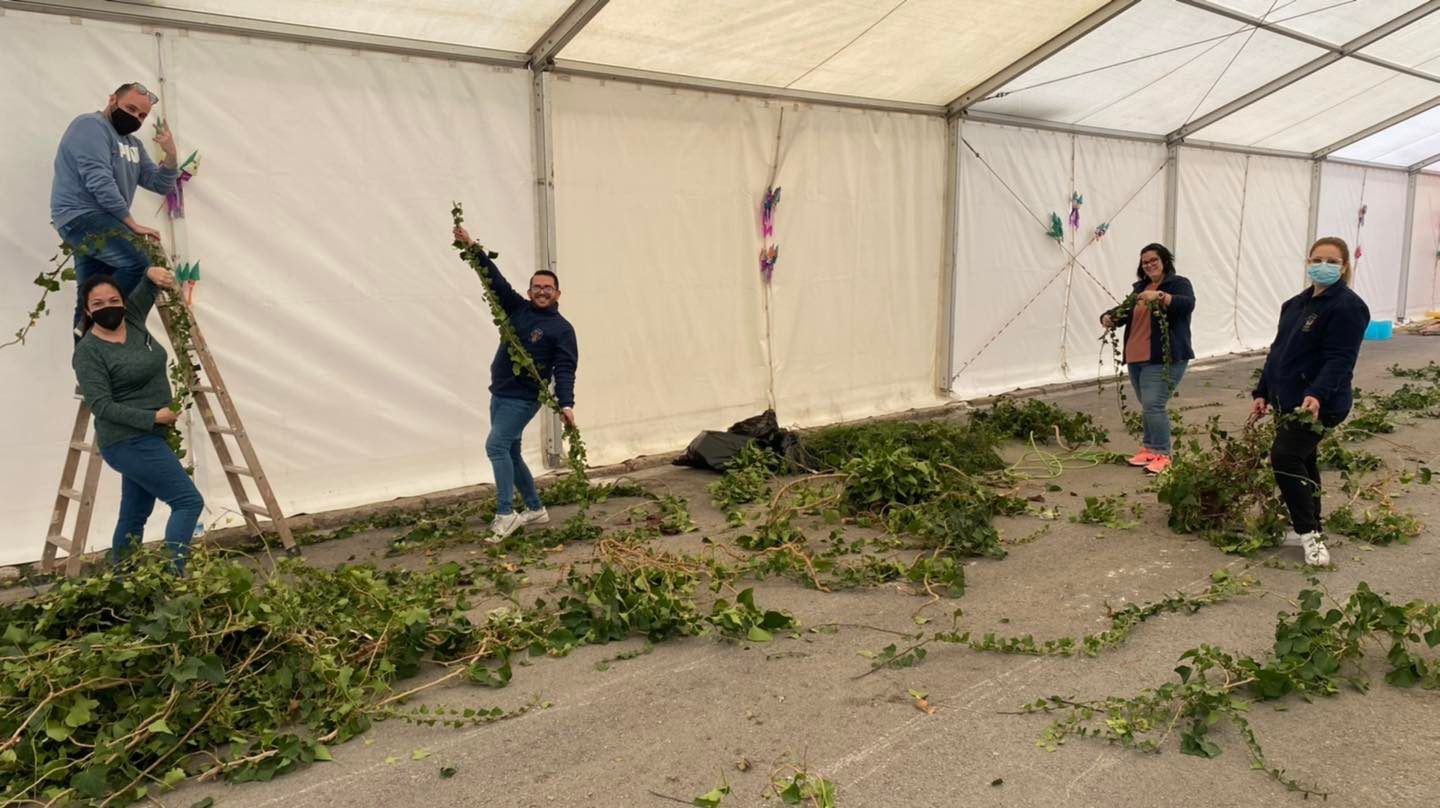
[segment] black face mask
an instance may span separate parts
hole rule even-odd
[[[126,309],[122,306],[110,306],[90,312],[90,319],[96,324],[108,330],[115,330],[123,323]]]
[[[139,129],[141,125],[140,119],[118,107],[110,113],[109,120],[120,136],[125,136],[130,135]]]

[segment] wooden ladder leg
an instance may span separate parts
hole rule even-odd
[[[73,577],[80,573],[86,547],[88,534],[92,519],[100,474],[102,457],[97,449],[91,452],[87,463],[85,479],[71,547],[66,566],[66,574]]]
[[[65,524],[72,498],[69,494],[76,490],[75,481],[90,422],[90,411],[82,399],[78,407],[52,513],[52,517],[43,549],[41,568],[43,572],[51,572],[57,564],[57,549],[65,549],[69,555],[72,551],[71,543],[64,537]]]
[[[299,555],[299,550],[243,424],[193,312],[187,305],[186,310],[190,320],[190,343],[209,384],[202,384],[187,356],[186,375],[199,410],[248,528],[259,539],[263,534],[258,518],[262,516],[268,518],[286,550],[293,555]],[[252,478],[264,506],[251,502],[242,479],[245,475]],[[224,438],[225,434],[234,437],[244,461],[244,465],[235,463]],[[207,395],[214,395],[226,420],[225,424],[220,424]],[[166,326],[173,332],[168,314],[161,309]]]

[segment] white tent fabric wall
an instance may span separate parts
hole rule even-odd
[[[1177,267],[1196,287],[1199,303],[1192,321],[1192,339],[1197,358],[1267,347],[1271,343],[1280,304],[1303,286],[1302,262],[1308,225],[1310,162],[1187,148],[1180,150],[1176,247]]]
[[[16,87],[46,87],[45,93],[27,93],[23,114],[12,114],[7,124],[7,148],[0,150],[0,171],[6,193],[0,195],[0,254],[5,255],[5,271],[0,273],[0,342],[8,342],[42,293],[30,280],[46,269],[61,240],[48,223],[51,168],[59,139],[74,116],[102,108],[109,93],[123,80],[135,80],[156,87],[156,38],[133,27],[87,21],[79,26],[62,17],[11,13],[0,16],[0,74]],[[39,558],[77,403],[73,398],[75,379],[69,363],[73,344],[69,333],[74,301],[74,284],[68,284],[48,299],[49,316],[42,319],[25,344],[0,349],[0,410],[7,426],[0,430],[0,526],[0,565]],[[98,512],[113,517],[118,504],[119,480],[109,475],[99,489]],[[141,190],[134,211],[140,221],[155,225],[158,197]],[[91,531],[98,546],[108,546],[114,518],[100,517]]]
[[[773,339],[777,411],[785,424],[814,425],[939,404],[935,375],[937,320],[944,305],[938,297],[943,245],[945,144],[945,124],[940,118],[791,105],[786,108],[778,184],[782,189],[775,234],[780,254],[772,285]],[[747,199],[752,213],[757,211],[764,180]],[[742,271],[756,272],[756,257]]]
[[[283,508],[292,513],[353,505],[490,480],[484,449],[489,361],[497,343],[479,283],[448,246],[450,201],[464,198],[474,231],[501,254],[510,276],[522,283],[534,265],[534,226],[527,76],[523,73],[358,52],[195,34],[165,38],[167,105],[182,151],[201,148],[203,167],[186,189],[185,258],[201,260],[204,274],[196,297],[198,314]],[[47,86],[86,88],[88,96],[67,92],[15,122],[33,130],[6,156],[16,163],[5,171],[26,190],[5,195],[13,210],[0,225],[37,268],[53,251],[44,209],[55,145],[70,116],[99,106],[117,81],[137,77],[155,87],[156,38],[132,28],[8,13],[0,18],[1,59],[17,61],[15,76],[37,71]],[[7,386],[5,413],[37,428],[5,432],[6,531],[0,538],[0,564],[37,558],[57,483],[73,399],[63,314],[54,315],[28,347],[0,352],[7,378],[31,377],[34,384]],[[212,448],[197,429],[190,446],[207,506],[206,521],[233,522],[233,498],[215,465]],[[118,478],[105,471],[91,545],[105,547],[115,512]],[[7,277],[6,319],[17,320],[36,294],[24,288],[30,274]],[[134,211],[153,214],[159,199],[141,191]],[[56,307],[69,311],[69,286]]]
[[[953,393],[961,399],[1060,381],[1096,378],[1100,314],[1130,291],[1141,246],[1163,240],[1166,150],[1161,144],[1082,136],[968,122],[961,129],[954,351]],[[1067,219],[1072,190],[1083,195],[1080,228],[1065,227],[1064,246],[1045,236],[1051,212]],[[1097,242],[1094,228],[1103,223],[1110,227]]]
[[[564,306],[582,339],[577,405],[592,463],[608,463],[683,446],[700,429],[721,428],[766,408],[768,383],[762,291],[758,268],[758,203],[768,178],[779,109],[756,100],[578,79],[552,83],[557,222],[557,267],[565,297]],[[803,271],[798,265],[782,260],[782,271]]]
[[[1391,320],[1395,318],[1398,299],[1402,245],[1408,229],[1404,219],[1407,177],[1403,172],[1332,163],[1323,164],[1317,236],[1338,236],[1346,240],[1351,249],[1354,268],[1354,290],[1367,302],[1373,320]],[[1362,204],[1366,209],[1363,226],[1359,223]],[[1354,258],[1358,246],[1361,257]]]
[[[1409,271],[1406,313],[1410,319],[1426,318],[1428,312],[1440,309],[1440,175],[1422,173],[1417,176]]]

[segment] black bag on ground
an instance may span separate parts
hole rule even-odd
[[[798,440],[794,434],[779,427],[774,410],[768,410],[761,414],[735,423],[725,432],[704,430],[692,441],[684,453],[673,464],[723,472],[734,458],[751,442],[756,442],[783,458],[790,459],[798,452]]]

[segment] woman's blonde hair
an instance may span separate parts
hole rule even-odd
[[[1347,287],[1351,286],[1351,282],[1353,270],[1351,263],[1350,253],[1348,245],[1342,238],[1331,236],[1317,239],[1311,247],[1307,255],[1307,259],[1318,247],[1327,245],[1335,247],[1340,251],[1342,258],[1342,269],[1340,279]]]

